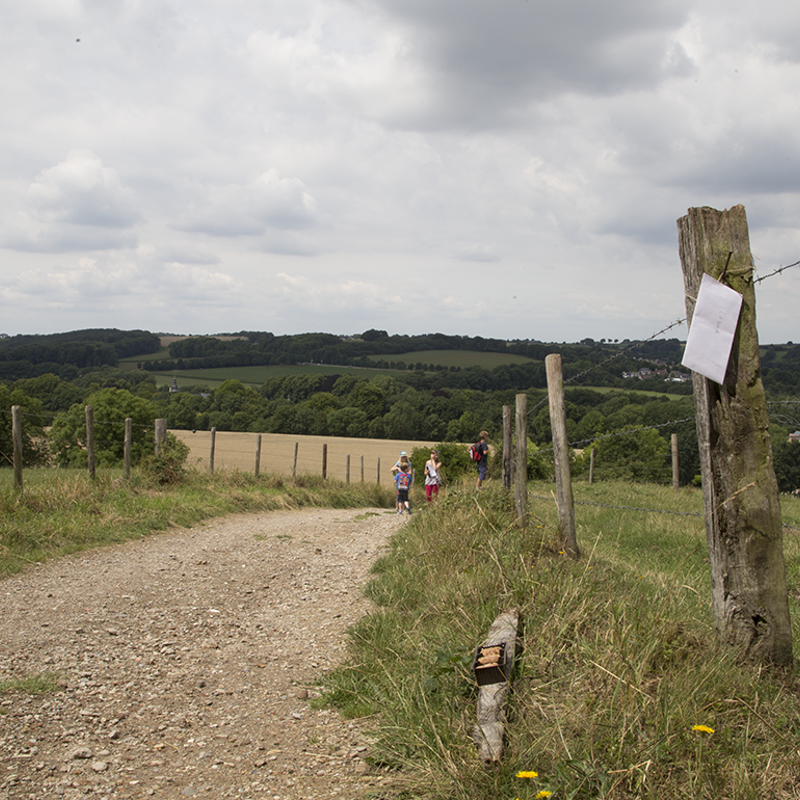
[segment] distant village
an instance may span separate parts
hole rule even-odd
[[[682,372],[672,367],[662,360],[647,359],[648,363],[654,366],[643,367],[636,371],[623,371],[621,376],[625,379],[634,379],[645,380],[662,378],[665,382],[680,383],[684,383],[691,380],[691,374]]]

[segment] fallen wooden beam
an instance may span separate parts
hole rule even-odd
[[[510,684],[506,679],[500,682],[482,686],[479,690],[477,709],[477,723],[474,728],[472,738],[485,765],[500,763],[503,751],[504,727],[505,721],[503,707]],[[514,608],[502,613],[494,622],[482,647],[489,647],[505,643],[505,655],[509,675],[514,663],[518,624],[518,609]]]

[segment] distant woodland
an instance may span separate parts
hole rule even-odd
[[[0,338],[0,464],[7,465],[10,405],[25,408],[30,442],[47,426],[80,428],[85,403],[114,415],[129,403],[139,420],[166,418],[169,428],[205,429],[460,442],[472,441],[481,429],[489,430],[496,442],[502,430],[502,405],[513,405],[516,393],[529,393],[529,435],[532,447],[547,449],[551,438],[543,358],[550,353],[561,353],[567,390],[568,435],[579,451],[592,447],[606,453],[606,469],[635,480],[670,481],[669,439],[678,432],[682,483],[694,481],[698,470],[690,383],[667,382],[665,377],[680,369],[683,343],[676,339],[643,342],[591,340],[568,344],[502,340],[434,334],[403,337],[372,329],[352,338],[319,333],[278,336],[265,332],[240,331],[221,338],[206,336],[174,340],[163,355],[159,334],[138,330],[96,329],[49,335]],[[156,386],[155,372],[213,368],[314,363],[345,367],[369,366],[369,377],[313,373],[271,378],[255,389],[234,378],[212,391],[200,385],[175,392]],[[777,463],[789,433],[799,427],[792,404],[800,385],[800,344],[762,346],[763,375],[769,398],[775,402],[774,437]],[[424,352],[447,350],[512,354],[530,360],[493,367],[449,367],[425,362]],[[81,455],[80,447],[59,450],[64,464]],[[800,484],[800,446],[786,452],[798,456],[797,476],[783,482]],[[647,380],[622,376],[644,368],[650,371]],[[134,360],[133,368],[118,369],[122,360]],[[419,360],[408,364],[402,358],[414,352]],[[619,437],[609,434],[636,431]]]

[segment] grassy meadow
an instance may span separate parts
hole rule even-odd
[[[537,482],[529,484],[529,523],[525,531],[516,526],[512,499],[491,479],[479,493],[467,485],[450,487],[437,503],[423,507],[416,487],[418,511],[391,540],[365,589],[375,608],[350,629],[347,661],[329,674],[315,703],[331,705],[347,715],[374,719],[374,742],[365,756],[385,778],[372,796],[377,800],[510,800],[532,798],[698,798],[739,800],[800,798],[800,686],[794,674],[737,661],[736,653],[716,643],[710,615],[709,574],[700,490],[614,482],[574,485],[577,534],[582,557],[574,561],[560,551],[553,484]],[[392,506],[393,490],[372,482],[346,484],[308,475],[290,478],[225,467],[210,477],[205,469],[190,469],[179,484],[162,486],[140,467],[127,484],[119,473],[104,470],[93,483],[80,471],[29,470],[22,494],[13,490],[11,470],[0,470],[0,574],[10,574],[43,559],[191,525],[208,516],[283,508]],[[501,763],[488,769],[480,762],[471,739],[478,695],[470,660],[498,614],[512,607],[519,609],[519,650],[506,707],[506,747]],[[800,650],[800,499],[782,497],[787,568],[796,655]],[[23,676],[8,692],[41,691],[33,676]]]
[[[696,798],[746,800],[800,797],[800,687],[795,675],[737,661],[736,654],[716,643],[710,612],[709,574],[700,491],[624,483],[575,485],[577,531],[582,558],[573,561],[559,550],[553,485],[531,483],[528,530],[517,529],[510,499],[490,484],[480,492],[453,492],[395,535],[390,551],[375,566],[367,591],[377,609],[352,628],[349,660],[328,680],[325,701],[355,716],[376,716],[373,762],[395,771],[394,798],[437,800],[474,800],[478,798]],[[521,649],[506,706],[506,747],[502,763],[489,769],[479,762],[472,738],[478,692],[471,670],[471,656],[498,614],[512,607],[519,608]],[[800,546],[799,532],[787,531],[785,543],[796,654],[800,640],[797,593]],[[800,501],[787,497],[783,510],[789,524],[800,522]]]

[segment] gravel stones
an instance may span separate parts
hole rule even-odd
[[[224,797],[249,798],[355,798],[390,779],[367,765],[368,746],[361,723],[343,720],[335,712],[310,706],[318,677],[345,657],[345,630],[368,609],[360,589],[389,535],[406,521],[384,510],[342,511],[316,510],[242,515],[40,565],[0,583],[0,680],[52,673],[62,682],[59,691],[32,695],[16,692],[0,696],[0,800],[60,798]]]

